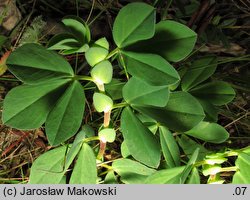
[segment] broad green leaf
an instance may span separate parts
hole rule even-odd
[[[250,184],[250,154],[248,154],[243,152],[241,153],[240,153],[235,163],[235,164],[238,168],[237,172],[234,174],[232,182],[234,184]]]
[[[199,154],[197,160],[198,161],[199,161],[203,160],[208,153],[210,153],[205,147],[197,143],[185,135],[183,135],[179,138],[177,138],[177,141],[180,146],[183,150],[186,155],[190,158],[192,154],[195,150],[195,149],[199,148],[200,149]]]
[[[94,93],[93,98],[93,102],[94,106],[98,113],[99,112],[106,112],[112,109],[113,105],[113,103],[112,99],[108,96],[104,94],[100,93]]]
[[[185,167],[186,166],[180,166],[182,167],[177,167],[173,168],[160,170],[154,173],[148,177],[144,183],[147,184],[179,184],[181,180],[180,181],[181,175],[182,173]]]
[[[196,148],[189,160],[185,167],[185,168],[182,173],[180,178],[181,180],[181,184],[184,184],[188,176],[193,168],[196,161],[198,157],[199,153],[199,148]]]
[[[48,139],[51,145],[57,145],[65,141],[75,134],[79,128],[82,122],[83,115],[85,106],[85,97],[83,89],[81,85],[78,81],[75,81],[70,84],[65,92],[57,102],[54,107],[49,114],[45,124],[45,128]]]
[[[96,184],[97,180],[97,173],[96,162],[96,158],[92,149],[87,143],[84,143],[80,152],[72,173],[70,180],[70,184]]]
[[[197,99],[202,106],[204,111],[206,115],[206,116],[204,120],[205,121],[213,122],[217,122],[218,120],[218,115],[219,109],[208,101],[207,100],[203,100],[198,98]]]
[[[7,60],[7,65],[9,70],[19,79],[25,83],[30,84],[36,84],[45,83],[50,80],[60,79],[62,78],[73,77],[74,73],[69,63],[65,59],[54,52],[50,51],[43,47],[37,44],[33,44],[29,43],[31,44],[26,44],[18,48],[13,52],[11,54]]]
[[[99,84],[106,84],[111,82],[113,74],[113,68],[111,64],[108,60],[103,60],[105,61],[102,61],[96,65],[94,67],[91,71],[91,76],[93,79],[93,81]]]
[[[120,176],[121,176],[121,181],[124,183],[131,184],[142,183],[147,177],[148,176],[155,172],[156,170],[149,168],[144,165],[141,164],[141,163],[128,159],[117,159],[119,160],[115,160],[112,165],[113,170]]]
[[[169,20],[165,20],[167,21],[162,21],[157,24],[156,25],[155,35],[149,40],[139,42],[128,48],[129,50],[134,51],[141,52],[141,51],[150,53],[159,54],[164,58],[169,61],[177,62],[183,59],[191,53],[194,47],[197,37],[196,33],[186,26],[180,23]]]
[[[178,72],[164,59],[161,56],[154,54],[137,53],[133,52],[123,51],[122,54],[124,56],[125,64],[129,73],[133,76],[137,77],[143,80],[152,85],[160,86],[164,86],[174,84],[179,81],[180,78]]]
[[[183,91],[187,91],[192,88],[196,86],[202,82],[206,80],[215,72],[217,65],[217,61],[216,57],[215,57],[209,56],[211,57],[205,57],[195,61],[192,63],[191,67],[189,67],[187,71],[182,78],[181,85]]]
[[[65,173],[69,166],[72,162],[74,158],[72,156],[72,158],[68,163],[68,165],[65,165],[64,160],[67,150],[67,146],[62,146],[49,151],[43,154],[36,159],[32,165],[29,179],[29,183],[32,184],[59,184],[61,181]]]
[[[218,144],[226,141],[229,137],[229,133],[221,126],[219,124],[207,122],[202,121],[196,126],[192,129],[184,133],[186,134],[193,137],[200,139],[204,141]]]
[[[10,91],[4,99],[2,119],[3,123],[14,128],[27,130],[30,129],[35,129],[40,127],[46,120],[47,116],[57,100],[64,91],[66,87],[68,80],[59,80],[57,81],[45,83],[41,85],[22,85],[15,88]]]
[[[146,115],[144,115],[140,113],[138,113],[137,116],[140,121],[142,121],[142,122],[154,135],[156,134],[158,130],[160,125],[157,121]]]
[[[196,87],[191,90],[190,91],[191,94],[198,98],[203,99],[213,104],[213,105],[220,106],[226,104],[230,102],[234,99],[235,95],[235,91],[234,90],[228,83],[220,81],[214,81],[216,82],[207,83]]]
[[[163,108],[152,107],[140,106],[134,106],[134,108],[146,115],[147,115],[154,119],[158,122],[172,130],[180,132],[186,131],[191,129],[195,126],[201,121],[202,121],[204,117],[204,113],[202,108],[198,101],[191,95],[185,92],[174,92],[170,94],[170,97],[167,106]]]
[[[136,42],[142,40],[148,39],[152,37],[153,37],[155,30],[155,9],[151,6],[144,3],[131,3],[121,9],[116,18],[114,23],[113,30],[113,37],[116,44],[119,48],[122,48],[128,45]]]
[[[160,135],[160,140],[161,146],[165,160],[166,160],[167,166],[169,166],[169,168],[173,168],[177,166],[180,166],[180,153],[179,148],[171,132],[166,128],[162,126],[161,125],[159,129]]]
[[[191,172],[189,177],[187,181],[187,184],[200,184],[200,177],[198,169],[195,167],[194,167]]]
[[[126,102],[131,105],[140,105],[151,106],[162,107],[166,106],[169,98],[169,91],[168,86],[153,86],[137,78],[133,77],[124,85],[123,90],[123,97]]]
[[[63,24],[67,27],[69,32],[72,33],[79,42],[80,43],[82,44],[87,43],[90,41],[90,34],[89,29],[84,21],[80,18],[76,16],[67,16],[62,19]]]
[[[135,159],[150,167],[152,167],[156,168],[159,166],[161,153],[159,145],[154,135],[146,128],[129,107],[126,107],[123,111],[121,117],[121,130],[127,146],[130,153]]]

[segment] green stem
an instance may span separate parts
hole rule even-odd
[[[113,105],[112,109],[113,108],[114,109],[118,108],[122,108],[128,106],[129,104],[125,102],[123,102]]]
[[[107,55],[106,59],[108,59],[112,57],[118,53],[119,53],[119,49],[120,50],[118,47],[112,51]]]
[[[99,136],[94,136],[92,137],[86,138],[82,141],[86,143],[88,142],[100,140]]]
[[[93,81],[93,78],[88,76],[76,75],[72,78],[75,80],[80,80]]]
[[[238,169],[238,167],[236,166],[232,166],[234,167],[225,167],[220,169],[220,172],[224,172],[237,171]]]
[[[127,67],[126,66],[122,55],[121,54],[120,52],[119,54],[119,59],[121,63],[121,64],[123,67],[125,71],[125,73],[127,80],[129,80],[129,76],[127,71]]]

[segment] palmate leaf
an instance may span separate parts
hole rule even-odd
[[[154,135],[146,128],[129,107],[126,107],[123,111],[121,117],[121,130],[127,146],[130,153],[135,159],[150,167],[152,167],[157,168],[160,162],[160,158],[161,154],[159,145]]]
[[[45,127],[48,139],[51,145],[57,145],[65,141],[75,134],[79,128],[81,124],[83,116],[85,104],[85,97],[84,92],[81,85],[78,81],[73,81],[68,87],[64,94],[60,98],[57,102],[55,106],[51,111],[48,116],[46,120]]]
[[[169,91],[168,86],[153,86],[137,78],[133,77],[124,85],[123,90],[123,97],[128,104],[133,105],[146,105],[151,106],[162,107],[166,106],[167,103],[169,98]]]
[[[13,52],[11,54],[7,60],[7,64],[8,68],[16,77],[22,81],[27,84],[32,84],[34,85],[44,83],[53,80],[65,78],[70,78],[74,76],[74,73],[69,63],[65,59],[54,52],[50,51],[43,47],[37,44],[26,44],[20,47]]]
[[[113,37],[116,44],[119,48],[122,48],[128,45],[138,41],[148,39],[152,37],[153,37],[155,29],[155,9],[151,6],[144,3],[131,3],[121,9],[116,18],[114,23],[113,30]]]
[[[76,164],[73,170],[70,180],[70,184],[96,184],[97,178],[96,158],[92,149],[87,143],[84,143],[80,152],[77,159]]]
[[[170,97],[167,106],[163,108],[156,107],[138,106],[134,106],[132,107],[144,114],[149,116],[154,119],[158,122],[161,123],[167,127],[171,130],[177,131],[180,132],[186,131],[191,129],[204,119],[204,113],[202,108],[198,101],[191,95],[185,92],[174,92],[170,94]]]
[[[58,80],[50,82],[40,85],[22,85],[15,88],[10,91],[7,95],[4,100],[2,117],[3,123],[17,129],[33,129],[38,128],[44,123],[46,119],[48,114],[53,107],[55,103],[60,96],[64,91],[67,85],[68,81],[66,80]]]
[[[164,86],[174,84],[179,81],[180,78],[178,72],[164,59],[161,56],[154,54],[137,53],[133,52],[123,51],[122,54],[124,57],[125,63],[129,73],[133,76],[137,77],[152,85],[159,86]]]
[[[158,54],[164,58],[169,61],[177,62],[185,58],[189,54],[190,54],[194,47],[197,37],[196,33],[186,26],[177,22],[169,20],[165,20],[167,21],[162,21],[156,24],[155,36],[150,39],[145,41],[141,41],[134,44],[126,48],[126,50],[140,52],[144,52]]]

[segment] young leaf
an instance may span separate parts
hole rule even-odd
[[[250,154],[244,153],[240,153],[235,163],[238,168],[238,171],[234,174],[232,182],[234,184],[250,184],[250,172],[249,168],[250,164]]]
[[[177,167],[173,168],[160,170],[154,173],[148,177],[144,183],[147,184],[179,184],[180,182],[180,178],[183,171],[185,167],[186,166],[180,166],[182,167]]]
[[[193,62],[191,66],[187,71],[182,78],[181,85],[183,91],[190,91],[188,90],[196,86],[207,79],[215,72],[217,65],[217,61],[216,57],[212,56],[208,57],[205,57],[200,59]]]
[[[127,146],[125,140],[124,140],[121,145],[120,150],[121,148],[121,154],[123,158],[126,158],[130,156],[132,154],[130,154]]]
[[[121,118],[121,128],[123,136],[126,142],[126,144],[131,155],[137,160],[148,166],[152,167],[157,168],[160,162],[160,154],[161,156],[159,145],[154,135],[146,128],[129,107],[127,107],[123,110]]]
[[[38,128],[44,123],[46,119],[48,114],[53,107],[56,101],[64,91],[68,80],[59,80],[57,81],[45,83],[41,85],[22,85],[15,88],[10,91],[4,99],[2,119],[3,123],[17,129],[33,129]]]
[[[187,184],[200,184],[200,177],[198,169],[195,167],[194,167],[191,172],[189,177],[187,181]]]
[[[29,183],[32,184],[59,184],[69,166],[72,162],[73,158],[67,163],[69,164],[64,166],[64,158],[66,154],[67,148],[66,146],[62,146],[49,151],[45,153],[38,157],[32,165],[29,179]]]
[[[114,173],[114,171],[109,171],[105,177],[104,184],[118,184],[117,178],[116,177]]]
[[[180,178],[181,182],[181,184],[184,184],[188,176],[193,168],[196,161],[198,157],[199,153],[199,148],[196,148],[189,160],[182,173]]]
[[[75,134],[79,128],[81,124],[83,116],[85,104],[85,97],[83,89],[81,85],[78,81],[75,81],[70,84],[65,92],[62,96],[57,102],[55,106],[49,114],[45,124],[45,127],[48,139],[51,145],[57,145],[65,141]]]
[[[148,176],[155,172],[156,170],[149,168],[144,165],[141,164],[141,163],[128,159],[118,159],[114,161],[112,165],[113,170],[119,175],[121,176],[121,180],[123,183],[130,184],[142,183],[147,177]]]
[[[234,90],[228,83],[220,81],[216,81],[216,82],[207,83],[196,87],[191,90],[190,91],[191,94],[198,98],[203,99],[213,104],[213,105],[220,106],[226,104],[230,102],[234,99],[235,95],[235,91]]]
[[[19,79],[25,83],[30,84],[36,84],[45,83],[51,80],[60,79],[74,76],[74,73],[69,63],[63,58],[54,52],[50,51],[43,47],[37,44],[33,44],[29,43],[31,44],[26,44],[18,48],[13,52],[11,54],[7,60],[7,65],[9,70]]]
[[[87,43],[90,41],[90,32],[88,27],[82,19],[76,16],[66,16],[68,17],[64,17],[62,21],[64,25],[68,28],[69,32],[73,34],[74,36],[78,41],[78,42],[82,44]]]
[[[204,122],[201,122],[196,126],[192,129],[184,133],[186,134],[196,138],[200,139],[204,141],[218,144],[224,142],[229,138],[229,134],[223,127],[218,124],[214,123],[206,122],[202,121]]]
[[[164,59],[158,55],[154,54],[137,53],[131,52],[127,52],[123,51],[122,54],[124,57],[125,63],[127,67],[128,71],[131,75],[139,78],[152,85],[160,86],[164,86],[174,84],[179,81],[180,78],[178,72]]]
[[[92,149],[87,143],[84,143],[80,152],[75,166],[72,173],[70,180],[70,184],[96,184],[97,178],[96,158]]]
[[[74,37],[71,33],[63,33],[56,35],[51,38],[48,44],[48,49],[51,50],[66,50],[80,48],[80,45],[78,41]]]
[[[151,6],[144,3],[131,3],[121,9],[116,18],[114,23],[113,30],[113,37],[116,44],[119,48],[122,48],[128,45],[136,42],[142,40],[148,39],[152,37],[153,37],[155,29],[155,9]]]
[[[166,128],[162,126],[161,125],[159,129],[160,135],[160,140],[161,146],[163,153],[165,159],[167,163],[167,166],[169,166],[169,168],[173,168],[177,166],[180,166],[180,153],[179,148],[171,132]]]
[[[169,98],[169,90],[167,86],[153,86],[137,78],[133,77],[124,85],[123,90],[123,97],[128,104],[133,105],[140,105],[151,106],[162,107],[166,106]]]
[[[106,49],[109,50],[109,43],[105,37],[101,38],[96,41],[95,42],[93,46],[101,47]]]
[[[191,129],[195,126],[201,121],[202,121],[204,117],[204,113],[202,108],[198,101],[191,95],[185,92],[173,92],[170,96],[167,106],[163,108],[152,107],[140,106],[133,106],[135,109],[141,112],[146,115],[147,115],[166,126],[171,130],[177,131],[180,132],[186,131]]]
[[[196,33],[186,26],[177,22],[169,20],[165,20],[167,21],[162,21],[157,24],[156,25],[155,35],[149,40],[139,42],[128,48],[128,50],[134,51],[141,52],[141,51],[151,53],[158,54],[164,58],[169,61],[177,62],[183,59],[190,54],[194,47],[197,37]]]

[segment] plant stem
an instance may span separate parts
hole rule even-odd
[[[73,78],[73,79],[78,80],[84,80],[89,81],[93,81],[92,77],[79,75],[75,75]]]
[[[119,48],[118,47],[112,51],[107,55],[106,59],[108,59],[112,57],[118,53],[119,53]]]
[[[123,102],[113,105],[113,109],[120,108],[122,108],[128,105],[128,103],[124,102]]]
[[[105,152],[106,146],[106,142],[105,142],[101,140],[100,141],[100,147],[97,157],[98,160],[102,160],[103,156]]]
[[[90,137],[83,140],[83,142],[87,142],[85,143],[97,140],[101,139],[98,137],[100,136],[93,136],[95,137]]]
[[[238,169],[238,167],[236,166],[232,166],[234,167],[225,167],[220,169],[220,172],[226,172],[233,171],[237,171]]]
[[[104,123],[104,128],[107,128],[109,126],[110,120],[111,110],[107,111],[109,112],[104,112],[104,122],[103,125]]]

